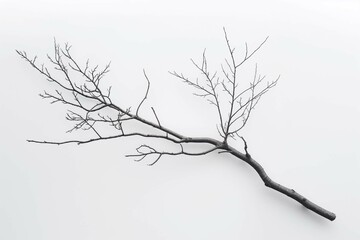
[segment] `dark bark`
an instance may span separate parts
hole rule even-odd
[[[298,202],[308,209],[332,221],[335,220],[336,216],[335,214],[323,208],[312,202],[297,192],[293,189],[288,188],[272,180],[267,174],[262,166],[257,162],[249,155],[246,155],[231,147],[228,147],[231,154],[240,159],[244,161],[254,168],[254,169],[258,174],[261,178],[265,185],[266,186],[279,192],[282,193]]]

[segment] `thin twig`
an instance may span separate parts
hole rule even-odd
[[[148,78],[144,69],[143,68],[143,72],[145,79],[146,77],[147,83],[147,87],[146,92],[142,100],[138,106],[136,112],[136,116],[138,116],[138,113],[141,106],[146,99],[148,95],[150,86],[150,82]]]

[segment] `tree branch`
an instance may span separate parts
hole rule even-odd
[[[146,99],[148,95],[150,86],[150,82],[146,74],[145,70],[143,70],[144,77],[146,78],[147,82],[147,89],[143,99],[142,100],[138,106],[136,112],[136,116],[138,116],[138,113],[141,106]]]
[[[49,99],[52,103],[62,103],[73,109],[67,113],[66,120],[76,123],[68,132],[80,129],[93,131],[97,137],[84,140],[50,141],[26,140],[33,143],[58,145],[69,144],[87,144],[93,142],[122,138],[137,137],[152,139],[159,139],[179,146],[180,150],[175,152],[159,150],[147,144],[143,144],[138,147],[135,154],[126,155],[126,157],[133,157],[137,162],[149,157],[154,159],[147,165],[154,165],[164,156],[186,155],[191,156],[201,156],[215,151],[219,153],[228,153],[250,165],[258,174],[266,186],[275,190],[295,200],[308,209],[330,220],[335,220],[335,214],[315,204],[292,189],[283,186],[270,179],[261,165],[252,158],[248,151],[248,145],[244,138],[239,135],[239,131],[245,126],[251,113],[263,95],[276,85],[279,78],[263,86],[264,76],[258,75],[258,69],[256,65],[253,79],[249,86],[242,90],[239,86],[237,76],[237,69],[241,66],[257,52],[269,38],[267,38],[254,50],[250,53],[246,42],[245,46],[245,55],[242,61],[237,62],[235,56],[235,49],[231,47],[227,34],[224,27],[225,39],[230,58],[225,60],[227,71],[222,64],[221,69],[224,79],[220,79],[216,71],[210,73],[205,53],[203,51],[201,65],[192,60],[193,64],[203,77],[200,81],[193,81],[183,75],[174,71],[170,73],[198,91],[195,95],[205,98],[210,104],[215,106],[219,117],[216,127],[221,140],[204,137],[188,137],[166,127],[161,123],[153,107],[151,108],[157,122],[153,122],[140,116],[139,111],[148,96],[150,86],[150,82],[144,69],[143,73],[147,82],[147,88],[144,96],[136,109],[135,113],[131,113],[131,107],[124,107],[114,104],[110,98],[111,87],[108,88],[106,94],[102,92],[100,82],[109,70],[110,62],[100,71],[98,66],[91,68],[88,60],[82,68],[72,56],[70,52],[71,46],[67,44],[62,49],[54,40],[54,56],[48,58],[55,71],[60,72],[62,77],[57,77],[43,64],[36,64],[37,57],[29,58],[25,51],[15,51],[51,83],[55,86],[55,93],[45,92],[39,96],[45,99]],[[127,129],[126,124],[130,121],[134,121],[151,128],[155,133],[143,133],[136,130]],[[245,154],[230,146],[227,141],[228,137],[233,138],[237,137],[243,140]],[[208,144],[207,151],[191,152],[183,150],[185,144]],[[108,136],[100,130],[103,125],[113,126],[116,132]],[[76,81],[72,78],[71,71],[82,76],[82,81]],[[219,84],[223,95],[219,94]],[[227,100],[222,102],[222,96]],[[223,102],[229,103],[226,106]],[[241,120],[241,124],[236,124]]]

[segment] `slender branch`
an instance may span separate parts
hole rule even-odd
[[[156,155],[156,159],[151,163],[147,165],[151,166],[158,162],[162,156],[168,155],[173,156],[181,155],[196,156],[200,156],[205,155],[218,149],[220,147],[213,147],[205,151],[199,152],[188,152],[184,151],[183,147],[180,143],[181,150],[177,152],[174,152],[160,151],[148,145],[144,144],[142,145],[136,149],[137,153],[135,154],[129,154],[125,156],[128,157],[133,157],[135,161],[141,161],[147,157],[152,155]]]
[[[240,66],[250,58],[265,44],[269,37],[268,35],[259,46],[249,55],[248,54],[248,50],[247,43],[245,43],[246,45],[246,53],[244,58],[240,63],[236,65],[236,68],[240,67]]]
[[[148,157],[155,158],[147,165],[154,166],[164,155],[175,156],[179,155],[200,156],[213,152],[228,153],[250,165],[258,174],[266,186],[288,196],[301,204],[308,209],[330,220],[334,220],[336,215],[310,201],[292,189],[283,186],[271,179],[260,164],[254,160],[248,151],[248,145],[245,139],[239,135],[239,131],[245,126],[253,110],[263,95],[276,85],[279,78],[263,86],[264,76],[258,75],[258,69],[256,64],[253,80],[248,88],[240,89],[237,77],[237,69],[257,52],[269,38],[267,38],[254,50],[250,53],[246,42],[245,46],[245,55],[242,61],[237,62],[235,56],[235,50],[231,45],[224,27],[225,39],[230,56],[229,60],[225,59],[226,66],[221,65],[221,72],[225,79],[220,79],[216,71],[210,73],[204,49],[200,65],[191,59],[193,64],[204,78],[194,81],[174,71],[170,73],[198,91],[195,95],[203,97],[212,105],[216,106],[219,121],[216,125],[217,130],[222,139],[220,140],[204,137],[189,137],[181,134],[161,124],[155,109],[151,107],[156,123],[139,116],[139,110],[149,95],[150,82],[144,69],[143,73],[147,82],[147,88],[144,96],[136,109],[135,113],[131,113],[131,107],[126,108],[113,103],[110,98],[111,86],[105,95],[102,91],[100,85],[101,80],[109,70],[110,62],[103,70],[99,70],[98,66],[91,68],[88,60],[82,68],[70,54],[71,45],[65,44],[64,50],[54,40],[54,57],[47,56],[55,70],[62,73],[60,78],[56,77],[44,64],[37,64],[37,57],[30,58],[24,51],[15,51],[50,82],[55,85],[55,93],[45,92],[39,96],[45,99],[49,99],[52,103],[62,103],[74,109],[69,111],[66,116],[67,120],[76,123],[70,131],[81,129],[92,130],[97,137],[84,140],[50,141],[26,140],[33,143],[58,145],[69,144],[87,144],[93,142],[122,138],[137,137],[152,139],[160,139],[179,146],[180,150],[175,152],[163,151],[145,144],[140,145],[134,154],[125,155],[133,158],[137,161],[141,161]],[[135,121],[156,131],[152,134],[148,134],[130,130],[124,128],[128,121]],[[245,154],[230,146],[227,141],[228,137],[233,138],[237,137],[243,140]],[[208,148],[204,151],[190,152],[184,150],[185,144],[207,144]],[[105,124],[115,128],[117,134],[106,135],[98,129]],[[219,85],[227,100],[228,114],[224,113],[226,109],[219,95]],[[84,80],[75,82],[72,78],[71,71],[81,74]],[[241,125],[236,124],[242,119]]]
[[[208,97],[207,99],[210,103],[216,107],[220,123],[219,123],[221,131],[218,130],[220,136],[223,137],[225,136],[225,125],[222,114],[221,109],[220,102],[217,90],[217,86],[220,84],[218,78],[216,78],[217,74],[216,72],[212,75],[208,72],[206,54],[205,56],[205,49],[202,56],[202,61],[201,66],[191,59],[192,64],[199,70],[201,74],[205,76],[205,81],[206,85],[204,86],[199,83],[198,78],[195,83],[182,75],[184,74],[179,74],[175,71],[169,73],[176,77],[181,79],[186,83],[191,86],[201,91],[201,94],[194,94],[197,96],[204,97]]]
[[[237,69],[236,63],[234,55],[234,50],[230,45],[225,28],[223,28],[224,33],[226,42],[230,56],[231,60],[231,64],[230,65],[226,59],[226,61],[228,66],[232,73],[232,79],[228,81],[230,82],[232,86],[231,89],[231,93],[229,90],[229,94],[231,98],[230,103],[230,110],[228,120],[226,125],[226,129],[224,133],[224,141],[226,142],[229,135],[230,128],[232,124],[232,119],[234,115],[233,114],[235,101],[236,89],[237,85],[236,81]]]
[[[143,72],[145,79],[146,77],[147,83],[147,89],[145,94],[142,100],[138,106],[136,112],[136,116],[138,116],[138,113],[141,106],[146,99],[148,95],[150,86],[150,82],[148,78],[144,69],[143,68]]]
[[[151,107],[151,108],[156,119],[159,127],[161,127],[161,124],[157,115],[153,107]]]

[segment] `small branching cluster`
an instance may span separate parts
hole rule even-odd
[[[258,75],[258,69],[256,64],[253,79],[245,89],[239,88],[238,69],[254,55],[267,41],[268,37],[254,50],[250,52],[245,42],[245,53],[243,58],[239,63],[236,59],[235,54],[235,49],[230,44],[226,31],[224,30],[225,38],[230,57],[225,59],[225,64],[221,66],[221,73],[216,72],[211,72],[208,68],[208,62],[206,56],[206,51],[204,50],[201,63],[197,63],[192,59],[190,60],[203,77],[201,82],[198,78],[194,81],[175,71],[170,73],[196,89],[194,95],[205,98],[210,104],[216,107],[219,119],[219,124],[217,124],[217,131],[225,143],[229,137],[234,138],[239,136],[240,130],[244,128],[253,110],[261,98],[266,92],[277,84],[279,77],[276,80],[266,83],[266,85],[260,85],[264,82],[265,76]],[[220,100],[225,97],[225,101]],[[227,107],[222,106],[227,104]],[[229,111],[224,113],[224,110]]]
[[[47,56],[52,67],[52,71],[43,64],[36,64],[37,57],[31,58],[23,51],[16,52],[50,82],[54,85],[54,91],[40,94],[41,98],[48,99],[52,103],[62,103],[70,107],[65,119],[75,124],[69,131],[81,130],[92,131],[96,137],[84,140],[50,141],[27,140],[30,142],[61,145],[71,143],[84,144],[97,141],[121,138],[136,137],[155,139],[160,139],[175,144],[179,150],[174,152],[159,150],[147,144],[142,144],[136,149],[136,153],[125,155],[139,161],[148,158],[152,161],[147,165],[154,165],[164,156],[176,156],[180,155],[199,156],[214,152],[230,154],[244,161],[253,167],[267,186],[294,199],[309,209],[331,220],[335,219],[336,215],[311,202],[298,193],[271,180],[260,164],[255,161],[248,152],[248,147],[244,137],[238,134],[247,123],[252,112],[262,96],[277,84],[278,78],[270,82],[265,82],[265,76],[258,75],[258,69],[256,65],[254,75],[248,86],[244,88],[239,86],[238,72],[240,67],[250,59],[266,42],[267,38],[253,51],[249,51],[247,44],[245,44],[245,54],[240,62],[235,58],[235,50],[230,44],[227,34],[224,28],[226,44],[230,56],[221,67],[219,72],[208,70],[208,63],[204,50],[201,63],[190,60],[203,77],[194,81],[175,71],[170,73],[196,89],[195,95],[205,98],[211,105],[215,106],[218,116],[218,122],[216,126],[221,140],[204,137],[188,137],[178,133],[164,126],[154,108],[152,106],[153,120],[149,120],[141,117],[140,111],[149,94],[150,86],[150,81],[145,71],[143,73],[147,83],[145,94],[133,112],[130,107],[116,105],[111,99],[111,87],[104,89],[102,82],[103,78],[109,71],[110,63],[101,69],[97,66],[91,68],[88,60],[83,67],[71,56],[71,46],[67,44],[62,48],[55,42],[53,56]],[[136,129],[129,129],[126,122],[133,121],[154,129],[154,133],[142,132]],[[228,138],[240,138],[244,143],[245,154],[228,145]],[[205,144],[209,147],[205,150],[195,152],[185,150],[186,144]],[[112,127],[115,131],[110,135],[101,130],[104,125]]]
[[[66,43],[63,49],[54,41],[54,56],[47,56],[50,63],[53,65],[53,69],[62,74],[61,79],[57,76],[49,71],[48,67],[43,64],[37,66],[36,61],[37,57],[30,59],[24,51],[17,51],[17,53],[27,61],[46,78],[49,82],[54,83],[56,87],[53,93],[45,91],[40,95],[42,98],[50,100],[50,103],[62,103],[70,106],[77,110],[69,110],[66,116],[67,120],[75,123],[69,132],[80,129],[85,130],[91,130],[100,138],[102,137],[96,129],[95,124],[101,122],[109,123],[121,131],[121,122],[124,114],[119,113],[118,118],[114,120],[108,116],[103,116],[100,111],[112,105],[110,96],[111,92],[111,86],[105,92],[101,90],[100,83],[103,78],[109,71],[110,63],[100,70],[98,66],[90,69],[88,60],[83,68],[75,61],[70,52],[71,46]],[[76,80],[76,76],[72,76],[70,72],[81,75],[82,79],[79,84]],[[63,90],[67,94],[63,95]]]

